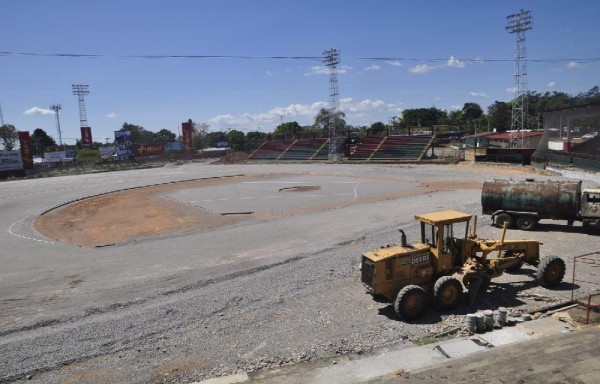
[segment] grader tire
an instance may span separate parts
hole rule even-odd
[[[427,298],[424,290],[422,287],[415,285],[409,285],[400,290],[397,296],[394,304],[394,308],[396,313],[400,319],[408,321],[414,320],[422,316],[426,310],[427,302]]]
[[[551,256],[543,259],[538,266],[536,277],[536,279],[541,286],[548,287],[552,287],[556,286],[560,284],[565,274],[566,268],[565,262],[560,258],[556,256]]]
[[[451,276],[443,276],[437,280],[433,288],[433,302],[435,307],[440,310],[445,311],[453,309],[459,305],[463,295],[463,287],[459,280]]]

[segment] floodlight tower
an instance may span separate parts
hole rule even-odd
[[[328,156],[329,160],[337,161],[339,159],[338,150],[337,118],[339,111],[339,95],[337,75],[337,65],[340,61],[340,52],[336,49],[331,49],[323,52],[324,57],[323,61],[329,68],[329,81],[330,97],[329,120],[329,152]]]
[[[87,127],[88,125],[85,104],[84,96],[89,94],[89,85],[77,84],[72,85],[73,94],[78,96],[79,105],[80,123],[80,127]]]
[[[526,45],[525,31],[532,29],[532,16],[530,11],[521,9],[518,13],[512,14],[507,16],[507,23],[506,30],[515,35],[516,39],[515,64],[515,87],[511,123],[511,130],[520,132],[520,146],[523,147],[523,134],[522,130],[527,127],[527,118],[528,114],[526,97],[527,91]],[[514,147],[518,143],[511,141],[511,146]]]
[[[57,129],[58,134],[59,146],[62,146],[62,135],[60,125],[59,114],[59,110],[63,107],[59,104],[52,104],[49,108],[55,112]]]

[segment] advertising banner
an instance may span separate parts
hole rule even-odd
[[[116,148],[114,147],[100,147],[99,150],[99,154],[100,158],[105,159],[112,158],[110,157],[116,156]]]
[[[115,131],[115,140],[117,155],[120,160],[132,158],[133,154],[133,148],[131,135],[131,131]]]
[[[170,142],[165,144],[165,152],[169,152],[180,151],[183,149],[183,144],[180,142]]]
[[[62,162],[64,160],[70,160],[74,158],[74,156],[72,157],[68,157],[67,155],[67,151],[57,151],[53,152],[45,152],[44,155],[44,159],[48,162],[54,163],[58,162]]]
[[[85,162],[93,162],[98,160],[99,158],[99,150],[87,149],[83,149],[78,151],[77,152],[77,158],[78,162],[82,163]]]
[[[33,151],[30,136],[28,131],[19,131],[18,136],[20,144],[20,148],[22,159],[23,169],[33,169]]]
[[[92,138],[91,127],[80,127],[81,133],[81,143],[84,148],[88,148],[92,146],[93,142]]]
[[[165,154],[165,147],[163,143],[158,144],[134,144],[134,152],[136,157],[159,156]]]
[[[21,151],[0,151],[0,171],[4,171],[21,170],[23,169],[23,165],[21,157]]]
[[[192,157],[194,152],[193,145],[193,131],[191,123],[187,122],[182,123],[182,135],[183,139],[184,157],[188,158]]]

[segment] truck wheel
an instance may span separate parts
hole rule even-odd
[[[409,321],[421,317],[425,312],[427,300],[425,292],[422,287],[415,285],[409,285],[400,290],[395,301],[394,306],[395,312],[401,319]]]
[[[534,229],[537,223],[537,219],[535,217],[527,215],[522,215],[524,216],[519,216],[517,220],[517,226],[520,230],[529,231]]]
[[[560,284],[565,274],[566,269],[565,262],[560,258],[556,256],[550,256],[543,259],[538,266],[536,277],[537,281],[544,287],[552,287]]]
[[[450,310],[458,306],[462,298],[463,292],[462,285],[459,280],[451,276],[443,276],[436,281],[433,290],[433,300],[435,307],[441,310]]]
[[[496,225],[497,227],[502,228],[505,222],[507,223],[507,228],[511,228],[513,225],[513,220],[512,216],[506,213],[500,213],[496,218]]]

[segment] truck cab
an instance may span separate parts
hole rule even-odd
[[[583,189],[581,196],[580,209],[579,214],[582,220],[583,226],[586,227],[593,225],[599,227],[600,225],[600,189]]]

